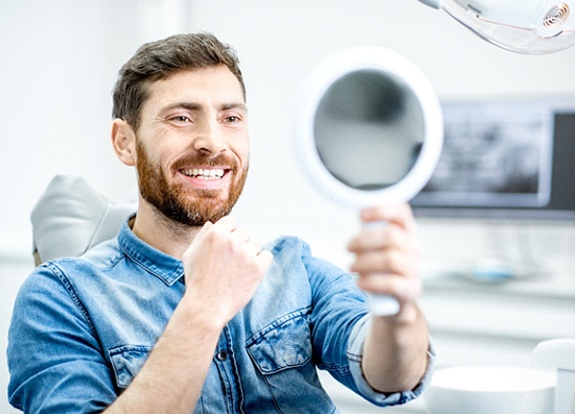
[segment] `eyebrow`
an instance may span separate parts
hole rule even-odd
[[[190,102],[176,102],[164,108],[163,111],[168,111],[180,108],[188,110],[193,111],[201,110],[203,105],[198,103]],[[245,103],[239,102],[231,102],[229,103],[225,103],[219,106],[219,110],[240,109],[247,112],[247,107]]]

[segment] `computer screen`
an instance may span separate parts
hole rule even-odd
[[[524,98],[442,102],[445,132],[442,154],[434,173],[426,187],[411,201],[415,214],[420,217],[456,217],[510,219],[575,220],[575,99]]]

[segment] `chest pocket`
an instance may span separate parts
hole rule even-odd
[[[282,317],[250,338],[247,345],[248,352],[254,363],[260,372],[264,375],[272,374],[279,371],[293,367],[302,366],[311,360],[311,334],[309,326],[311,317],[304,310],[300,310]]]
[[[113,367],[116,379],[117,386],[120,388],[127,388],[143,366],[152,350],[152,346],[121,346],[110,350],[109,354]]]
[[[315,367],[312,362],[312,347],[310,325],[311,320],[310,309],[302,309],[284,316],[251,337],[246,343],[247,351],[255,366],[264,379],[278,412],[285,413],[333,412],[335,408],[329,397],[321,386]]]

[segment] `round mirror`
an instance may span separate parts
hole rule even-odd
[[[434,170],[440,155],[443,141],[443,123],[440,103],[432,86],[422,72],[410,61],[395,52],[379,47],[356,47],[339,52],[322,62],[304,81],[296,119],[295,144],[305,171],[314,185],[327,196],[339,203],[358,208],[393,202],[406,202],[415,196],[427,183]],[[391,314],[398,310],[397,302],[388,301],[388,305],[382,305],[376,313]]]
[[[362,207],[384,203],[409,201],[425,186],[434,170],[441,152],[443,137],[443,128],[441,106],[433,88],[425,76],[411,61],[388,49],[377,47],[360,47],[344,50],[323,61],[304,82],[296,120],[295,144],[304,168],[313,184],[328,197],[352,207]]]

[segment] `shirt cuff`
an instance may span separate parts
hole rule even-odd
[[[356,324],[349,339],[347,355],[349,360],[350,370],[359,394],[372,403],[379,406],[387,406],[403,404],[419,397],[431,380],[432,375],[435,365],[436,353],[430,336],[429,345],[427,352],[428,356],[428,365],[425,373],[421,381],[414,389],[390,394],[385,394],[377,391],[370,386],[364,377],[361,365],[363,354],[363,346],[369,328],[371,324],[371,319],[368,313]]]

